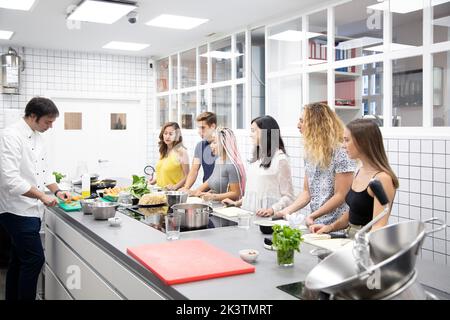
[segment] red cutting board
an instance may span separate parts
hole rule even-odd
[[[138,247],[127,248],[128,254],[132,256],[158,276],[162,280],[169,285],[177,284],[201,280],[255,272],[255,267],[230,254],[211,245],[201,240],[177,240],[174,241],[156,244],[143,245]]]

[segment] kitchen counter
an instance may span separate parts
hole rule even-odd
[[[126,299],[131,298],[154,299],[247,299],[254,300],[277,299],[288,300],[296,298],[276,288],[277,286],[304,280],[308,273],[318,262],[317,258],[310,255],[309,251],[316,247],[303,243],[301,247],[301,253],[296,252],[294,268],[280,268],[276,262],[276,252],[264,249],[263,244],[264,235],[259,231],[259,226],[251,224],[250,229],[242,229],[234,226],[181,233],[180,239],[200,239],[237,257],[239,250],[249,248],[258,250],[260,254],[255,265],[256,269],[255,273],[245,274],[168,286],[126,253],[126,248],[146,244],[159,243],[167,241],[164,234],[130,217],[119,212],[115,215],[122,218],[122,227],[110,227],[107,221],[94,220],[91,215],[85,215],[81,212],[65,212],[59,208],[55,207],[48,209],[46,222],[49,234],[53,234],[49,220],[57,220],[67,225],[77,234],[87,240],[120,265],[118,270],[126,270],[142,283],[154,291],[155,295],[150,297],[135,294],[132,288],[125,288],[126,284],[120,281],[121,274],[111,272],[112,276],[96,269],[94,260],[88,262],[71,243],[70,239],[62,239],[63,243],[68,247],[89,266],[96,270],[95,273],[102,283],[105,282],[118,298]],[[450,268],[425,261],[419,261],[417,266],[421,283],[434,289],[450,294]],[[59,279],[59,283],[64,287],[70,297],[77,298],[74,291],[63,285],[65,279]],[[48,265],[50,272],[57,267]],[[62,231],[57,238],[65,237]],[[53,264],[58,263],[57,258],[52,260]],[[105,298],[98,295],[97,299]],[[45,250],[50,250],[47,244]],[[62,271],[60,277],[65,277]],[[130,295],[123,292],[129,291]]]

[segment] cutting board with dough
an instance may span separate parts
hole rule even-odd
[[[214,211],[224,216],[229,217],[236,217],[240,214],[248,214],[252,215],[253,213],[249,211],[245,210],[235,207],[224,207],[222,208],[215,208]]]

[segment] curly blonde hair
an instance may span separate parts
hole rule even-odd
[[[334,150],[342,144],[343,138],[344,127],[343,123],[336,114],[326,103],[313,103],[304,106],[302,133],[304,140],[305,159],[322,168],[326,168],[330,165]]]

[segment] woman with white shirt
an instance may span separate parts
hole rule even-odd
[[[223,200],[223,204],[231,204],[253,212],[260,216],[270,216],[288,206],[292,203],[294,199],[291,172],[283,141],[280,134],[280,128],[277,122],[273,117],[267,115],[256,118],[251,122],[251,139],[254,146],[253,156],[251,160],[247,173],[248,178],[244,197],[240,201],[235,201],[228,199]]]

